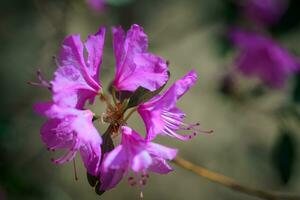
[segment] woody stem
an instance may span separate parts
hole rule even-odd
[[[270,200],[300,200],[300,196],[293,194],[286,194],[263,190],[262,189],[258,189],[246,186],[239,183],[233,179],[209,170],[202,167],[194,164],[188,161],[183,158],[177,156],[173,161],[176,165],[180,167],[190,171],[215,183],[219,184],[232,190],[252,196],[263,199]]]

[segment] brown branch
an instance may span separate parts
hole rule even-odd
[[[286,194],[269,191],[266,191],[261,189],[257,189],[242,185],[236,181],[231,178],[225,176],[211,171],[200,166],[198,166],[180,157],[176,157],[173,161],[178,166],[193,172],[198,175],[207,179],[215,183],[217,183],[228,188],[232,190],[252,196],[263,199],[270,200],[300,200],[300,196],[293,194]]]

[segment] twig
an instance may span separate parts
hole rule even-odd
[[[252,196],[263,199],[270,200],[300,200],[300,196],[293,194],[286,194],[269,191],[266,191],[261,189],[257,189],[242,185],[236,181],[231,178],[225,176],[211,171],[200,166],[198,166],[180,157],[176,157],[173,161],[178,166],[191,171],[198,175],[207,179],[215,183],[217,183],[228,188],[232,190]]]

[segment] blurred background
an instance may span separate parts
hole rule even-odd
[[[96,32],[101,24],[108,28],[101,72],[103,86],[108,86],[114,74],[114,60],[110,30],[112,25],[122,25],[127,30],[133,22],[143,26],[149,37],[150,51],[170,61],[171,79],[168,84],[172,83],[190,70],[195,69],[199,75],[199,79],[195,87],[180,101],[179,105],[187,114],[187,120],[191,122],[200,122],[205,130],[213,129],[215,133],[208,135],[201,135],[188,142],[183,142],[167,138],[159,138],[159,142],[179,149],[181,156],[195,163],[233,178],[246,185],[273,190],[300,193],[300,154],[299,150],[300,136],[299,128],[300,76],[295,73],[290,76],[283,88],[269,88],[256,78],[248,78],[235,71],[235,81],[225,79],[235,68],[233,63],[238,50],[229,42],[227,35],[229,29],[234,26],[254,26],[243,16],[241,6],[233,0],[190,0],[186,1],[166,0],[106,0],[104,8],[99,9],[90,6],[85,0],[1,0],[0,5],[0,86],[1,90],[0,135],[0,200],[13,199],[31,200],[40,199],[50,200],[111,199],[139,199],[139,190],[128,186],[126,179],[117,187],[99,197],[87,183],[84,167],[77,161],[79,180],[75,182],[72,163],[57,166],[49,161],[53,155],[47,151],[40,138],[39,129],[45,120],[34,113],[32,109],[34,102],[50,99],[50,95],[47,90],[33,87],[26,84],[27,80],[36,80],[35,70],[40,69],[50,81],[56,68],[53,58],[59,51],[63,39],[67,34],[80,33],[83,40],[89,34]],[[208,181],[174,165],[175,171],[165,176],[150,174],[150,178],[144,190],[144,199],[171,199],[175,200],[188,199],[217,199],[228,200],[240,199],[251,200],[256,198],[233,192]],[[299,1],[291,0],[277,22],[268,27],[264,27],[264,31],[277,42],[295,56],[300,55],[300,24]],[[143,122],[136,116],[129,121],[140,132],[144,131]],[[103,109],[101,104],[94,107],[94,111]]]

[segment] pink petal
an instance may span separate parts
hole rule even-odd
[[[171,160],[175,158],[177,154],[178,150],[177,149],[169,148],[159,144],[154,143],[150,142],[152,143],[148,143],[147,148],[148,152],[152,155],[165,159]]]
[[[124,42],[124,31],[120,28],[115,28],[112,30],[114,35],[114,48],[116,60],[116,76],[114,82],[114,86],[119,90],[123,90],[132,91],[136,90],[139,86],[143,87],[152,91],[159,88],[168,80],[168,76],[167,67],[166,61],[159,57],[154,55],[147,52],[148,46],[148,39],[146,35],[141,27],[137,25],[133,25],[128,32]]]
[[[108,171],[109,169],[113,169],[128,168],[128,155],[126,151],[124,149],[123,145],[120,145],[115,148],[115,149],[108,153],[103,161],[103,165],[102,163],[103,169],[104,171]]]
[[[123,168],[118,168],[120,169],[111,169],[107,171],[101,171],[100,174],[100,182],[101,182],[100,186],[100,190],[104,190],[102,191],[108,190],[113,188],[121,181],[124,176],[126,172]]]
[[[155,173],[164,174],[166,174],[174,170],[172,168],[166,161],[166,160],[159,158],[155,158],[153,159],[153,163],[149,168],[149,170]]]
[[[85,62],[84,55],[84,47],[80,39],[80,35],[72,35],[68,37],[64,40],[63,45],[59,57],[59,67],[55,73],[54,79],[51,83],[53,92],[53,98],[54,102],[60,105],[65,106],[74,107],[82,109],[86,100],[89,99],[91,102],[97,94],[101,87],[99,83],[99,70],[102,58],[102,51],[103,47],[104,35],[105,30],[102,27],[97,34],[89,36],[89,37],[86,43],[86,46],[88,53],[87,65]]]
[[[131,165],[131,169],[135,172],[139,172],[140,171],[145,170],[150,166],[152,162],[152,158],[151,157],[147,151],[143,150],[134,155],[132,161]]]
[[[99,82],[99,74],[100,68],[102,61],[102,57],[104,45],[105,33],[105,28],[103,27],[101,27],[98,32],[94,35],[89,35],[85,44],[88,54],[87,62],[87,66],[89,74],[98,84]]]

